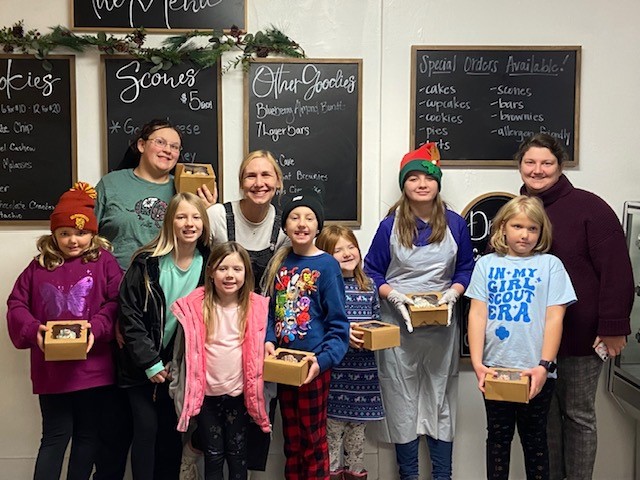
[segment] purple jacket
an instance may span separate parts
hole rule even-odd
[[[608,204],[595,194],[574,187],[564,174],[551,188],[537,195],[542,201],[553,226],[553,240],[550,252],[561,259],[572,281],[578,301],[568,307],[564,319],[563,334],[558,356],[587,356],[593,354],[592,344],[597,335],[608,336],[628,335],[630,331],[630,314],[634,298],[633,276],[624,233],[617,217]],[[527,194],[523,185],[520,193]]]
[[[181,326],[177,333],[171,370],[173,379],[170,386],[170,393],[174,399],[179,416],[177,430],[183,432],[187,430],[190,418],[196,416],[200,411],[205,396],[206,368],[204,347],[206,335],[203,313],[204,287],[199,287],[187,296],[177,300],[171,307]],[[265,403],[263,375],[264,361],[264,347],[269,299],[251,292],[246,327],[242,348],[244,401],[249,414],[257,425],[266,433],[272,430]]]
[[[7,318],[9,335],[16,348],[31,350],[31,376],[34,394],[49,394],[64,393],[114,384],[114,370],[112,354],[109,342],[114,339],[114,326],[117,313],[118,286],[123,273],[112,254],[103,250],[97,261],[85,263],[79,258],[67,259],[64,264],[51,271],[39,265],[34,259],[18,278],[9,297]],[[39,326],[50,320],[64,320],[83,319],[91,322],[91,330],[95,338],[95,343],[86,360],[72,361],[45,361],[43,352],[37,347],[37,334]]]

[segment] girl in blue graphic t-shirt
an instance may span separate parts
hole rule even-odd
[[[466,296],[471,298],[468,335],[472,364],[478,379],[478,387],[483,393],[486,374],[495,375],[498,367],[521,369],[521,375],[530,377],[529,403],[485,400],[488,436],[486,444],[487,479],[509,479],[510,447],[516,424],[523,448],[527,478],[549,478],[549,464],[546,431],[547,416],[555,383],[555,359],[561,339],[563,318],[567,306],[576,300],[574,289],[562,262],[556,257],[548,253],[552,241],[551,225],[541,202],[535,197],[518,196],[501,208],[493,221],[491,243],[495,253],[484,256],[476,264]]]

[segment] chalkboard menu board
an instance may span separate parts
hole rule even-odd
[[[127,147],[143,125],[154,118],[167,118],[183,135],[183,148],[180,161],[186,163],[208,163],[212,165],[217,178],[221,178],[221,144],[220,65],[208,68],[202,68],[188,62],[176,65],[167,70],[151,73],[152,64],[128,57],[116,56],[102,56],[105,123],[103,133],[107,171],[111,171],[120,163]],[[218,182],[218,189],[222,188],[222,182]]]
[[[442,156],[442,165],[479,166],[512,166],[514,154],[522,141],[535,133],[547,133],[559,139],[569,154],[568,166],[577,166],[578,158],[580,47],[441,47],[413,46],[412,51],[412,85],[411,146],[416,148],[428,141],[437,142]]]
[[[466,206],[462,213],[463,218],[466,220],[471,239],[474,257],[476,261],[487,251],[491,234],[492,221],[500,208],[510,200],[516,196],[512,194],[503,192],[492,192],[480,196],[475,199]],[[461,329],[461,356],[470,356],[467,334],[468,315],[470,303],[469,299],[463,296],[458,303],[458,307]]]
[[[73,56],[48,56],[52,69],[45,72],[42,61],[26,55],[0,55],[0,222],[9,224],[34,225],[43,225],[48,219],[61,194],[71,187],[76,178],[75,60]]]
[[[303,187],[313,187],[323,195],[326,219],[352,226],[360,226],[361,203],[361,98],[362,64],[361,59],[347,60],[343,59],[319,60],[302,59],[298,60],[264,60],[252,62],[245,78],[245,152],[263,149],[271,151],[280,164],[284,176],[285,196],[293,195]]]
[[[246,0],[102,0],[71,0],[71,18],[72,30],[81,31],[130,31],[134,28],[142,27],[151,32],[183,31],[196,29],[205,30],[218,30],[229,29],[234,25],[242,30],[246,30]]]

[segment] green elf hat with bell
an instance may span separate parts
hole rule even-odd
[[[402,191],[404,183],[409,172],[414,171],[424,172],[425,174],[434,178],[437,182],[439,192],[441,188],[442,171],[440,167],[440,155],[436,142],[427,142],[417,149],[406,154],[403,158],[400,165],[399,182],[400,188]]]

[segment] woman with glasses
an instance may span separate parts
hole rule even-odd
[[[138,135],[131,143],[116,170],[109,173],[102,178],[96,188],[98,195],[95,210],[101,235],[110,240],[114,248],[114,254],[121,268],[127,271],[133,255],[138,249],[152,241],[159,233],[168,205],[175,193],[172,171],[179,159],[182,148],[182,138],[180,133],[167,119],[155,119],[142,126]],[[126,395],[114,388],[110,403],[112,407],[103,412],[105,425],[101,434],[103,445],[98,456],[94,480],[113,479],[123,479],[132,432],[131,415]],[[206,191],[199,194],[205,205],[216,202],[218,193]],[[124,344],[116,329],[119,346]]]
[[[167,120],[155,119],[142,126],[138,135],[132,142],[116,170],[103,177],[97,185],[98,199],[96,203],[96,214],[98,218],[100,234],[111,241],[114,247],[114,253],[122,269],[126,270],[135,251],[152,240],[158,233],[163,220],[167,205],[175,193],[171,172],[178,161],[182,147],[182,138],[180,132]],[[216,202],[217,192],[204,191],[200,196],[207,205]]]

